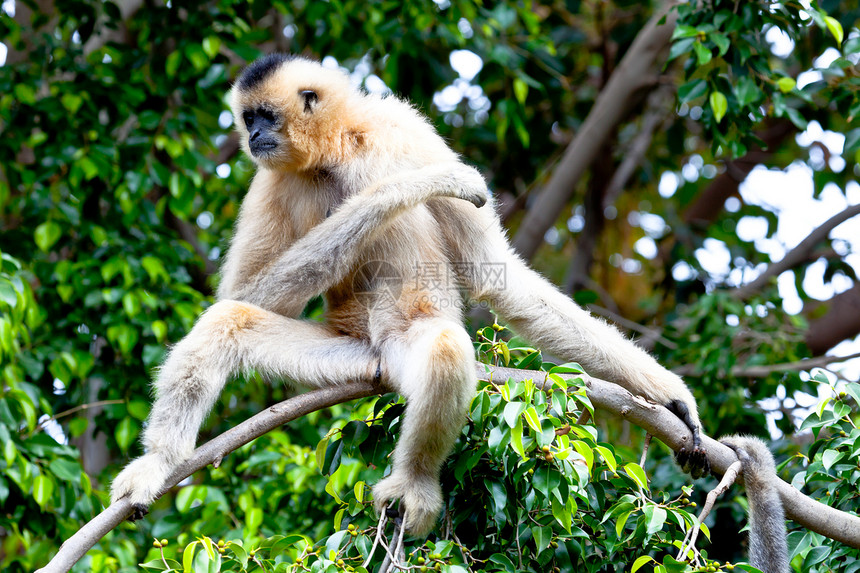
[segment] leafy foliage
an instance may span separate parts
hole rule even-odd
[[[251,174],[250,164],[238,156],[222,96],[243,64],[272,49],[332,57],[370,87],[373,75],[428,114],[455,149],[486,171],[514,229],[529,194],[547,175],[655,7],[641,2],[514,3],[346,1],[252,3],[235,0],[145,3],[129,18],[112,2],[58,0],[36,4],[19,1],[0,10],[0,36],[9,53],[0,73],[0,398],[0,568],[9,572],[34,570],[106,502],[105,488],[121,464],[137,453],[137,437],[149,408],[149,380],[167,345],[180,339],[211,300],[215,269]],[[759,205],[719,211],[704,227],[683,215],[720,175],[721,157],[744,154],[763,124],[785,120],[793,132],[811,120],[845,136],[840,171],[788,136],[769,150],[776,167],[799,161],[812,166],[816,196],[828,188],[844,195],[860,161],[857,80],[849,65],[860,51],[856,3],[822,1],[802,10],[794,3],[716,1],[683,6],[661,83],[677,85],[678,108],[667,113],[637,171],[615,203],[613,228],[595,245],[594,290],[577,294],[584,302],[614,302],[620,314],[663,329],[656,351],[669,366],[691,366],[690,385],[712,406],[703,413],[707,430],[763,432],[765,412],[755,401],[782,394],[778,427],[788,433],[803,408],[786,406],[796,390],[815,391],[817,382],[779,371],[754,382],[733,370],[805,358],[804,320],[785,315],[772,288],[744,305],[717,290],[725,279],[702,267],[695,254],[709,238],[727,245],[733,271],[750,269],[763,259],[754,241],[740,239],[735,231],[744,217],[761,217],[773,237],[777,216]],[[574,387],[558,381],[548,392],[528,383],[486,385],[474,400],[470,423],[445,471],[449,516],[434,540],[408,540],[410,563],[427,569],[489,571],[654,568],[684,570],[671,562],[697,499],[656,448],[642,469],[620,422],[600,419],[601,439],[595,426],[575,422],[588,401]],[[333,570],[363,564],[375,524],[367,486],[383,476],[403,406],[390,396],[320,413],[257,440],[156,504],[149,519],[112,531],[76,569],[110,571],[171,567],[192,570]],[[788,465],[814,494],[840,507],[854,509],[856,392],[848,385],[847,395],[829,403],[810,424],[818,438],[807,458],[796,455]],[[206,439],[292,392],[252,375],[227,389],[200,437]],[[545,357],[490,328],[479,330],[478,349],[486,362],[536,369]],[[795,562],[810,569],[851,565],[856,553],[798,530],[792,534]],[[579,207],[570,206],[536,261],[560,281],[572,255]],[[591,189],[626,158],[642,124],[643,102],[624,123],[588,182]],[[453,50],[470,50],[482,63],[476,78],[460,77],[450,64]],[[820,70],[822,78],[798,89],[798,74],[831,48],[840,54]],[[790,57],[774,57],[765,33],[775,26],[795,41]],[[745,517],[735,503],[711,527],[736,534]],[[658,194],[660,175],[690,168],[671,198]],[[716,538],[711,553],[723,561],[740,559],[744,550]],[[830,257],[825,276],[854,276],[844,257]],[[634,246],[645,237],[661,244],[658,257],[639,256]],[[679,264],[691,269],[691,279],[675,279],[672,270]],[[799,295],[809,301],[802,279],[805,262],[796,277]],[[437,97],[450,87],[460,95],[450,102]],[[659,230],[636,223],[657,218]],[[370,565],[383,559],[378,547]]]

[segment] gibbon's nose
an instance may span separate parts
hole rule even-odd
[[[249,142],[253,142],[257,139],[258,139],[261,134],[262,130],[259,128],[253,128],[249,135]]]

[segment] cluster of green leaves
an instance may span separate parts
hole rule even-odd
[[[796,471],[793,476],[792,485],[826,505],[848,512],[856,514],[860,511],[860,499],[857,494],[860,487],[860,429],[857,424],[858,414],[860,410],[860,383],[847,383],[841,391],[835,393],[828,378],[819,372],[814,380],[827,388],[826,394],[832,397],[823,399],[801,424],[801,430],[811,430],[815,440],[806,454],[798,454],[783,465]],[[821,573],[835,570],[853,573],[860,571],[860,551],[851,549],[811,531],[798,530],[789,534],[789,542],[794,562],[802,572]]]
[[[848,56],[860,52],[860,36],[843,43],[844,33],[839,8],[833,2],[834,15],[828,15],[819,2],[813,2],[807,7],[799,3],[747,2],[740,4],[729,0],[710,2],[704,9],[687,3],[677,7],[679,18],[674,32],[670,60],[684,56],[685,83],[677,89],[680,103],[703,107],[702,121],[709,132],[713,149],[737,157],[744,156],[750,145],[758,143],[752,129],[767,117],[786,117],[799,129],[805,129],[808,122],[803,110],[809,103],[814,108],[827,108],[848,118],[860,116],[860,95],[852,75],[846,71],[854,65]],[[835,47],[840,47],[842,56],[820,71],[823,78],[798,89],[794,71],[783,60],[773,57],[764,32],[774,27],[799,45],[809,34],[828,33]],[[808,69],[819,53],[810,53],[800,57]]]
[[[694,379],[708,406],[702,409],[703,424],[711,435],[745,432],[758,433],[767,426],[763,410],[749,407],[750,401],[756,402],[775,395],[781,386],[789,397],[799,391],[814,395],[817,384],[801,378],[797,369],[775,370],[768,374],[745,375],[745,370],[772,364],[770,357],[777,357],[780,362],[791,363],[809,357],[802,340],[803,318],[786,314],[781,309],[778,299],[770,300],[759,298],[744,303],[727,291],[716,291],[702,296],[684,307],[683,312],[663,334],[676,344],[671,348],[660,346],[660,353],[673,363],[691,365],[691,370],[685,374]],[[794,420],[786,416],[775,420],[779,429],[786,434],[794,433]],[[737,320],[727,325],[727,316]]]
[[[31,570],[42,564],[42,555],[53,547],[51,537],[57,534],[64,536],[72,534],[81,522],[89,520],[101,505],[94,494],[90,479],[82,470],[77,450],[59,443],[44,430],[54,422],[47,417],[54,412],[51,398],[36,385],[26,381],[25,370],[38,367],[30,351],[33,342],[31,332],[45,321],[46,315],[35,302],[29,278],[18,261],[3,252],[0,256],[0,375],[0,443],[3,447],[0,462],[0,505],[6,509],[0,513],[0,528],[10,534],[3,536],[0,565],[5,571],[20,568]],[[70,369],[77,365],[76,357],[69,355],[59,357],[65,368]]]

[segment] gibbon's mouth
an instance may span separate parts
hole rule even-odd
[[[249,146],[252,155],[268,155],[272,151],[278,147],[277,143],[273,141],[269,140],[259,140],[250,143]]]

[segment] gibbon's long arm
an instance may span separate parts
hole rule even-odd
[[[777,477],[774,459],[766,444],[760,439],[755,437],[734,435],[721,438],[720,442],[733,449],[741,462],[744,483],[748,500],[750,564],[766,573],[789,573],[789,565],[784,510],[777,486]]]
[[[590,373],[623,386],[633,392],[670,408],[693,432],[693,443],[676,457],[683,469],[696,477],[708,474],[709,467],[700,439],[700,425],[695,400],[681,378],[666,369],[645,351],[623,336],[617,329],[583,309],[528,266],[512,250],[496,217],[486,217],[482,209],[478,217],[466,213],[457,205],[431,201],[430,206],[443,229],[449,249],[454,253],[454,260],[466,263],[457,265],[460,269],[469,269],[459,277],[473,298],[488,302],[514,330],[537,346],[566,360],[578,362]]]
[[[246,278],[241,284],[228,280],[225,273],[225,281],[218,293],[219,298],[245,301],[285,316],[297,316],[311,298],[341,281],[355,265],[369,241],[401,212],[434,198],[459,198],[481,208],[486,203],[488,195],[485,181],[475,169],[461,163],[440,163],[396,174],[348,198],[326,219],[294,243],[273,262],[250,279],[239,267],[231,275]],[[224,269],[237,265],[229,257]],[[237,251],[244,251],[242,244],[233,246]],[[242,236],[240,229],[236,234]]]

